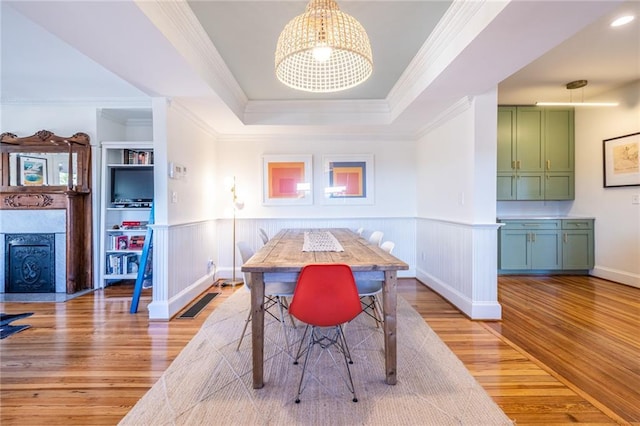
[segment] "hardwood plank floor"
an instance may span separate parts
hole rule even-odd
[[[634,423],[640,408],[637,355],[640,290],[588,277],[500,277],[500,297],[505,317],[501,322],[471,321],[441,297],[413,279],[399,279],[399,294],[411,303],[507,414],[519,425],[584,423],[595,424]],[[134,315],[128,314],[131,286],[117,285],[62,303],[0,303],[0,311],[7,313],[35,312],[33,316],[15,323],[31,324],[32,328],[0,341],[0,421],[1,425],[116,424],[153,384],[197,331],[208,315],[236,289],[228,287],[213,289],[222,292],[195,319],[175,319],[169,322],[148,322],[144,307],[151,297],[143,295],[140,312]],[[623,392],[626,405],[613,396]],[[616,375],[627,372],[627,381]],[[600,384],[599,389],[591,389],[592,384]],[[574,315],[562,316],[563,310]]]
[[[640,424],[640,289],[622,285],[591,277],[567,276],[547,276],[543,277],[501,277],[499,281],[499,296],[503,309],[503,321],[488,324],[494,331],[543,363],[549,370],[626,421]]]

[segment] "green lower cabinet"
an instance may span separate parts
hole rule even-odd
[[[561,269],[562,259],[562,241],[559,232],[554,230],[519,231],[515,230],[506,230],[502,233],[501,240],[501,248],[500,261],[501,269],[527,270],[534,269],[539,269],[550,270]]]
[[[532,220],[500,220],[504,223],[499,232],[499,270],[504,273],[531,272],[559,272],[571,270],[587,270],[593,268],[594,249],[593,238],[593,219],[578,220],[570,219],[563,220],[534,219]]]
[[[588,270],[594,268],[594,241],[593,220],[589,219],[583,220],[563,220],[563,240],[562,245],[563,249],[562,253],[563,269],[568,270]]]

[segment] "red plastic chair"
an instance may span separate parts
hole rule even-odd
[[[343,355],[347,370],[348,380],[347,385],[353,396],[353,402],[357,402],[354,386],[349,366],[352,362],[341,325],[353,319],[361,313],[362,309],[352,270],[347,264],[312,264],[304,267],[299,275],[298,280],[289,309],[289,314],[307,324],[294,364],[297,364],[299,359],[305,351],[303,347],[305,337],[310,330],[302,373],[295,402],[299,403],[307,363],[312,347],[318,343],[323,350],[334,345]],[[332,327],[328,332],[320,327]]]

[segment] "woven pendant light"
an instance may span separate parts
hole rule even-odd
[[[310,0],[304,13],[291,20],[285,27],[279,37],[275,54],[275,70],[277,78],[286,85],[295,89],[311,92],[335,92],[353,87],[363,82],[371,75],[373,68],[371,48],[366,32],[360,23],[348,14],[341,12],[335,0]]]

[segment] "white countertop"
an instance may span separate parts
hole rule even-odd
[[[575,220],[588,219],[596,219],[593,217],[588,216],[566,215],[551,216],[535,215],[508,215],[506,216],[502,216],[497,218],[498,221],[503,220],[552,220],[571,219]]]

